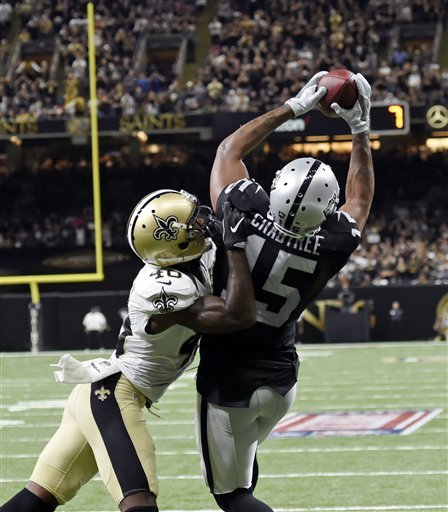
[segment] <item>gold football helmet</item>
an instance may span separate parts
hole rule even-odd
[[[186,192],[167,189],[163,189],[150,193],[138,202],[130,216],[127,228],[127,234],[128,242],[132,249],[144,262],[163,267],[170,266],[197,258],[211,248],[210,232],[209,228],[213,221],[211,209],[200,205],[196,197]]]

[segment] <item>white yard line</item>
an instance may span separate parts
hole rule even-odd
[[[347,348],[351,349],[374,348],[395,348],[399,347],[406,348],[425,348],[429,347],[434,348],[444,348],[444,344],[440,342],[428,341],[418,341],[408,340],[410,341],[395,342],[391,341],[379,342],[340,343],[332,343],[331,345],[313,344],[297,344],[297,351],[330,351]],[[73,355],[82,356],[86,356],[86,358],[101,357],[112,353],[112,350],[98,351],[87,352],[83,350],[59,350],[55,351],[45,351],[34,354],[27,352],[5,352],[0,355],[0,358],[19,357],[47,357],[60,356],[68,351]]]
[[[308,478],[337,478],[382,477],[407,477],[436,476],[447,475],[448,471],[429,471],[391,471],[355,472],[323,472],[301,473],[269,474],[263,474],[263,479],[285,479]],[[201,480],[203,479],[202,475],[185,475],[167,476],[159,475],[159,480]],[[16,478],[1,478],[0,483],[14,483],[23,481],[22,479]],[[94,480],[100,480],[100,477],[95,477]]]
[[[314,448],[268,449],[259,448],[258,454],[266,455],[284,453],[288,454],[297,453],[308,454],[321,453],[332,453],[361,452],[396,452],[407,451],[411,452],[426,451],[444,451],[448,450],[448,446],[444,445],[425,446],[410,446],[388,447],[378,447],[374,446],[360,447],[346,447]],[[199,456],[198,450],[173,450],[169,451],[157,450],[157,456]],[[38,457],[38,453],[33,454],[29,453],[24,453],[20,454],[1,455],[0,459],[34,459]],[[14,440],[15,443],[21,442],[18,440]],[[185,437],[180,437],[177,439],[185,439]],[[34,442],[39,441],[34,438]],[[27,442],[32,441],[27,439]]]
[[[305,478],[332,478],[336,477],[341,478],[366,477],[381,477],[420,476],[433,476],[448,475],[448,471],[427,470],[429,471],[392,471],[388,472],[384,471],[362,472],[324,472],[302,473],[269,474],[263,474],[262,478],[269,479],[282,479]],[[193,480],[202,479],[203,477],[199,475],[179,475],[177,476],[159,476],[159,480]]]
[[[32,423],[28,424],[24,423],[19,420],[0,420],[0,430],[13,427],[16,428],[32,429],[47,428],[57,428],[60,424],[59,422],[53,423]],[[148,420],[151,429],[159,427],[182,425],[194,426],[194,421],[162,420],[150,417]],[[415,432],[415,434],[443,433],[447,433],[447,429],[428,429],[423,432],[419,431]],[[344,409],[357,409],[359,408],[345,406]],[[397,409],[398,406],[394,405]]]

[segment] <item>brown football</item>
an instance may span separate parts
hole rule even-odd
[[[358,97],[358,92],[355,79],[355,74],[347,69],[335,69],[323,76],[319,81],[318,86],[326,86],[327,92],[323,98],[319,101],[318,106],[321,112],[325,115],[331,117],[337,117],[337,115],[331,108],[331,103],[337,103],[343,108],[348,109],[352,108]]]

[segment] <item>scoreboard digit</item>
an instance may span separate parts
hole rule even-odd
[[[392,103],[378,102],[372,102],[371,115],[371,125],[370,129],[372,133],[376,133],[380,135],[404,135],[409,133],[410,125],[409,104],[406,102],[396,102]]]

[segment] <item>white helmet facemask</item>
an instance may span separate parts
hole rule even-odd
[[[277,172],[271,186],[270,199],[270,209],[268,215],[278,230],[286,235],[297,238],[301,238],[315,234],[328,215],[336,211],[339,199],[339,185],[331,167],[318,160],[310,157],[294,159]]]

